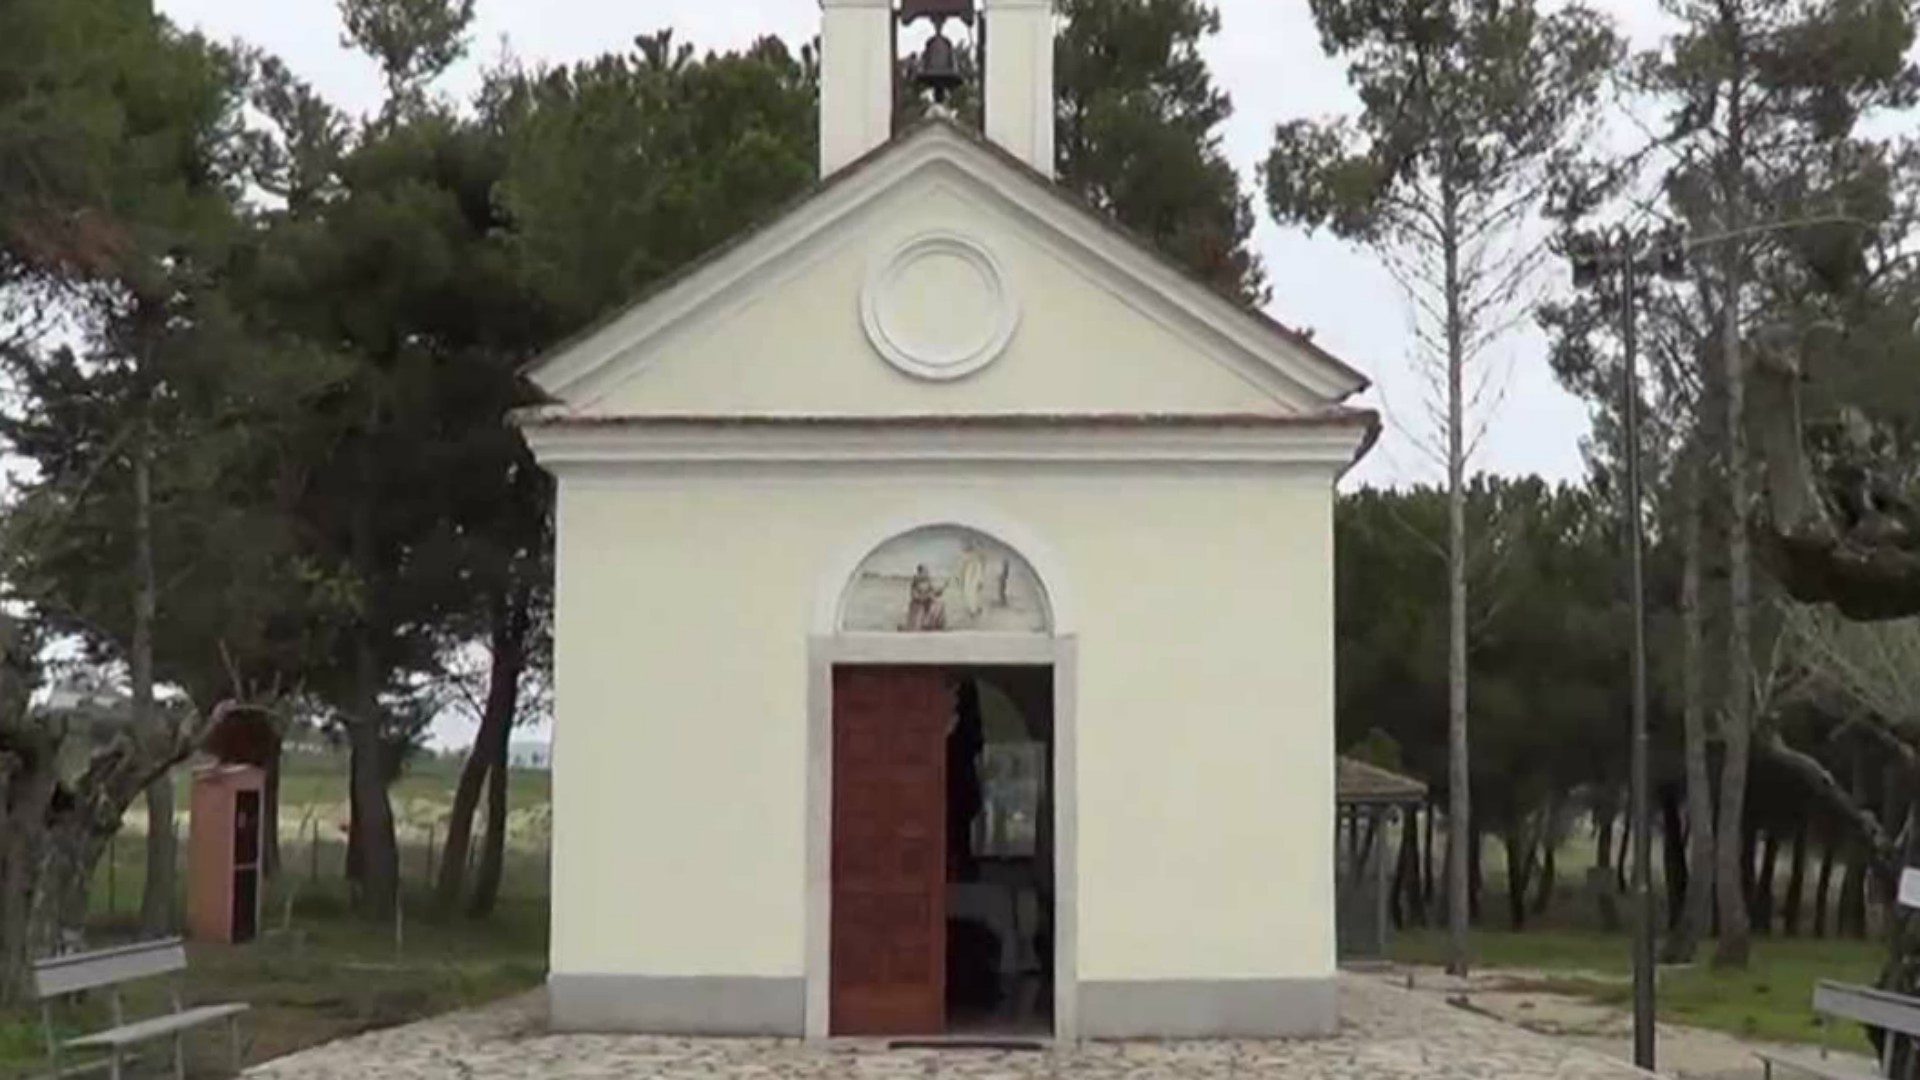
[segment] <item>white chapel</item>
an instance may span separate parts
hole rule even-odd
[[[1336,481],[1373,440],[1376,416],[1344,405],[1366,379],[1295,332],[1224,298],[1054,185],[1053,10],[1040,0],[822,0],[821,180],[809,197],[532,367],[547,403],[517,417],[539,459],[559,480],[550,1010],[558,1030],[827,1037],[974,1034],[1059,1038],[1298,1035],[1335,1027],[1333,511]],[[944,117],[893,127],[900,24],[963,22],[983,45],[984,133]]]

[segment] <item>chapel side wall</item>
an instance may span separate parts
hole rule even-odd
[[[1234,1010],[1290,1007],[1274,988],[1311,983],[1313,1010],[1330,999],[1334,966],[1332,476],[1267,468],[1008,469],[988,475],[929,469],[754,477],[728,473],[563,481],[560,495],[552,966],[556,976],[761,979],[783,996],[806,974],[807,640],[822,577],[867,530],[943,508],[987,507],[1046,543],[1066,582],[1077,638],[1077,932],[1082,1019],[1090,1034],[1241,1030]]]

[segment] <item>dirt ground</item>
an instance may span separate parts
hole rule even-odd
[[[1376,972],[1377,977],[1521,1027],[1622,1060],[1632,1060],[1632,1015],[1624,1009],[1537,988],[1548,977],[1567,978],[1570,974],[1595,981],[1617,980],[1617,976],[1594,973],[1545,972],[1516,969],[1487,969],[1460,980],[1437,969],[1408,967]],[[1742,1040],[1722,1032],[1662,1023],[1657,1027],[1656,1064],[1659,1074],[1685,1080],[1761,1080],[1764,1072],[1753,1051],[1769,1044]],[[1833,1056],[1871,1069],[1874,1063],[1868,1058],[1837,1052]]]

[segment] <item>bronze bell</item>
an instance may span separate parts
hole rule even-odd
[[[915,76],[917,82],[934,93],[936,100],[943,101],[964,82],[964,76],[960,68],[955,48],[944,36],[937,33],[929,39],[921,58]]]
[[[898,19],[903,26],[922,18],[932,19],[937,26],[947,18],[957,18],[971,26],[975,17],[973,0],[902,0]]]

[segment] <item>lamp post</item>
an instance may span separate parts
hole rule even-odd
[[[1600,286],[1604,277],[1618,276],[1622,347],[1621,400],[1626,481],[1623,502],[1627,528],[1631,632],[1630,655],[1631,732],[1630,795],[1634,869],[1630,882],[1634,915],[1633,970],[1634,1063],[1649,1072],[1655,1068],[1654,904],[1650,877],[1652,851],[1651,836],[1644,547],[1645,543],[1637,340],[1638,280],[1644,270],[1673,279],[1684,275],[1685,240],[1673,226],[1651,232],[1621,227],[1605,233],[1576,236],[1568,245],[1576,286]]]
[[[1618,275],[1623,359],[1621,381],[1631,612],[1631,806],[1635,867],[1631,882],[1635,924],[1633,965],[1634,1064],[1652,1072],[1655,1058],[1654,907],[1650,879],[1651,848],[1647,714],[1648,707],[1640,407],[1637,364],[1637,305],[1640,274],[1647,273],[1669,280],[1685,279],[1687,255],[1691,250],[1778,232],[1820,226],[1871,228],[1872,223],[1842,211],[1833,214],[1765,222],[1704,236],[1689,237],[1678,225],[1668,224],[1652,229],[1619,226],[1598,232],[1575,233],[1564,242],[1576,287],[1599,287],[1609,277]]]

